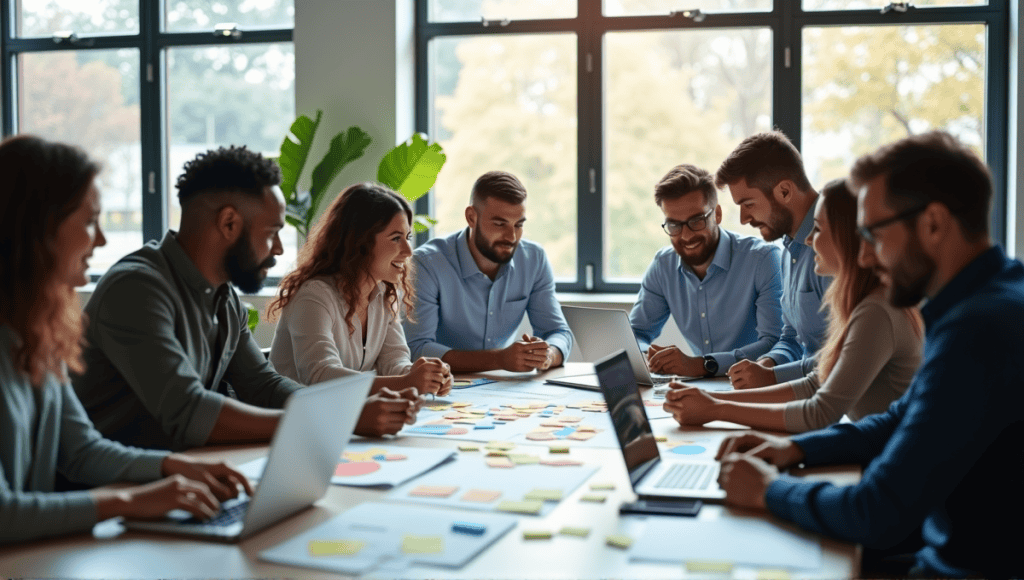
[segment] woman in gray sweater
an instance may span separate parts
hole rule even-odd
[[[822,428],[839,421],[845,413],[854,421],[866,415],[882,412],[905,392],[921,360],[923,325],[917,308],[894,308],[884,296],[886,286],[869,264],[858,264],[858,255],[861,242],[856,229],[856,201],[843,180],[834,180],[824,187],[815,209],[813,230],[805,242],[814,248],[817,274],[834,278],[823,299],[823,306],[828,308],[829,327],[825,344],[818,353],[816,370],[804,378],[766,387],[710,393],[694,387],[675,389],[666,394],[665,408],[683,425],[703,424],[715,420],[729,421],[760,429],[797,433]]]
[[[100,168],[78,148],[29,136],[16,136],[0,142],[0,172],[4,177],[4,190],[0,195],[0,543],[90,530],[96,522],[116,516],[156,518],[173,509],[184,509],[203,519],[217,513],[219,502],[238,495],[239,486],[252,493],[246,477],[225,464],[200,461],[182,455],[135,449],[105,439],[94,429],[68,381],[66,369],[81,372],[82,315],[74,287],[88,283],[87,262],[94,248],[106,244],[99,226],[100,202],[94,179]],[[153,482],[126,488],[55,492],[55,477],[58,472],[70,481],[93,486],[120,481]]]

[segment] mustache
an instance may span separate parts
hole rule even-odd
[[[269,257],[257,267],[261,269],[264,268],[272,268],[277,264],[276,260],[274,256]]]

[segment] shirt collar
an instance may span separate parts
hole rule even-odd
[[[215,289],[205,278],[181,246],[177,239],[177,232],[169,230],[159,244],[160,251],[164,254],[173,270],[188,286],[195,293],[205,298],[211,305],[214,303]]]
[[[708,269],[710,272],[711,266],[715,266],[724,271],[728,271],[731,265],[732,253],[732,234],[723,228],[719,228],[720,235],[718,245],[711,263]],[[692,268],[685,263],[682,258],[677,252],[673,251],[676,261],[678,270],[683,271],[693,272]]]
[[[478,274],[482,276],[486,276],[480,269],[475,260],[472,253],[469,248],[469,227],[462,229],[456,237],[456,248],[460,269],[461,277],[465,279]],[[513,264],[515,256],[513,254],[513,260],[499,266],[495,279],[499,278],[504,275],[506,271],[514,270]],[[516,250],[517,252],[521,249],[517,246]]]
[[[998,272],[1002,269],[1008,258],[1002,248],[996,245],[981,254],[965,267],[955,276],[932,298],[921,308],[922,317],[928,326],[943,317],[947,312],[972,294],[985,284]]]
[[[801,245],[805,245],[804,241],[810,233],[813,228],[814,205],[812,204],[810,208],[805,215],[797,232],[795,237],[790,237],[787,233],[783,237],[783,243],[787,248],[794,242]]]

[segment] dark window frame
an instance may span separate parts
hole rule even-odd
[[[428,0],[416,0],[416,118],[416,130],[430,135],[431,102],[428,47],[431,40],[442,37],[499,34],[575,33],[577,37],[577,63],[592,62],[589,73],[586,66],[577,66],[578,169],[577,174],[577,268],[575,281],[556,283],[559,292],[637,293],[640,283],[607,282],[603,274],[604,241],[602,231],[604,204],[603,36],[610,31],[674,30],[749,27],[771,28],[773,50],[772,123],[801,147],[802,33],[806,27],[850,25],[986,24],[985,147],[987,162],[993,174],[995,195],[993,200],[991,231],[994,242],[1005,245],[1007,233],[1009,129],[1006,122],[1009,112],[1009,58],[998,57],[1009,54],[1009,2],[991,1],[989,5],[916,8],[904,12],[871,10],[804,11],[797,0],[774,0],[771,12],[741,13],[709,13],[700,23],[678,16],[604,16],[601,0],[579,0],[576,18],[510,21],[497,26],[482,22],[430,22]],[[417,212],[426,213],[432,210],[432,195],[418,201]],[[590,192],[590,171],[595,174],[595,193]],[[420,234],[419,242],[428,237]]]

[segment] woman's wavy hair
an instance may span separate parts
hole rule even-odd
[[[277,297],[267,306],[268,319],[274,320],[305,282],[315,277],[325,276],[332,279],[348,305],[358,304],[359,282],[369,273],[376,234],[380,233],[397,214],[404,213],[411,224],[413,219],[413,209],[403,196],[380,184],[367,182],[353,185],[343,190],[312,229],[306,242],[299,251],[296,268],[284,277],[280,284]],[[385,302],[396,317],[403,309],[407,318],[412,318],[415,296],[413,281],[412,261],[408,260],[399,286],[385,281]],[[350,307],[346,312],[345,321],[351,334],[355,329],[352,320],[356,309]]]
[[[56,280],[58,262],[57,231],[62,222],[78,209],[101,167],[79,148],[29,135],[18,135],[0,142],[0,173],[4,178],[4,190],[0,197],[0,323],[11,326],[16,336],[12,353],[13,367],[27,374],[34,385],[40,385],[48,371],[64,378],[64,366],[77,373],[85,371],[82,359],[83,316],[77,294],[71,286],[60,283]]]
[[[874,270],[861,267],[857,262],[861,241],[856,227],[857,204],[856,198],[848,188],[844,179],[835,179],[826,184],[822,190],[825,217],[828,222],[839,263],[839,271],[823,296],[822,309],[828,308],[828,325],[827,338],[818,355],[818,375],[823,384],[837,363],[847,335],[849,322],[853,311],[859,303],[882,285]],[[915,330],[920,336],[924,325],[916,308],[908,308],[903,310],[912,322]]]

